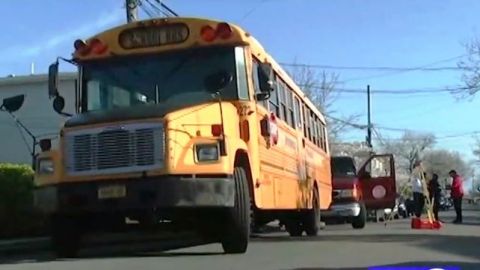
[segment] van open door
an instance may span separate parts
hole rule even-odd
[[[396,187],[395,166],[393,154],[384,154],[382,155],[374,155],[370,157],[360,169],[358,173],[362,194],[362,198],[368,210],[373,210],[389,208],[393,208],[396,203]]]

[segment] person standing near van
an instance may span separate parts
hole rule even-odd
[[[463,190],[463,182],[461,178],[454,169],[449,172],[450,177],[452,177],[451,195],[456,213],[456,219],[452,222],[458,224],[463,222],[462,211],[462,201],[464,193]]]
[[[432,178],[429,182],[428,186],[429,194],[430,201],[433,202],[433,211],[434,217],[436,221],[440,221],[438,216],[440,203],[441,194],[441,190],[440,185],[438,181],[438,175],[434,173],[433,172]]]
[[[420,218],[423,211],[425,200],[425,198],[423,192],[423,186],[422,175],[423,173],[421,169],[421,162],[417,161],[414,166],[414,167],[411,179],[412,183],[412,190],[413,194],[415,217]]]

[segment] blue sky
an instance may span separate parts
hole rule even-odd
[[[465,50],[462,44],[479,34],[478,10],[480,10],[480,0],[425,0],[421,1],[347,0],[324,1],[312,0],[250,0],[236,1],[206,0],[198,1],[170,0],[165,2],[182,16],[210,17],[238,24],[252,33],[279,62],[291,62],[295,60],[300,63],[342,66],[378,66],[415,67],[465,54]],[[2,14],[0,24],[8,26],[0,31],[0,76],[30,73],[30,63],[35,62],[36,73],[45,72],[49,63],[57,56],[69,56],[72,51],[72,43],[77,38],[86,38],[91,34],[126,21],[123,0],[91,0],[75,1],[41,0],[7,0],[2,3]],[[437,147],[461,151],[467,159],[472,158],[471,149],[474,141],[471,132],[480,130],[475,123],[480,103],[477,97],[469,101],[456,101],[449,93],[427,93],[408,95],[378,94],[372,96],[373,123],[380,126],[431,132],[439,137]],[[384,75],[385,71],[337,70],[343,83],[340,87],[351,89],[365,89],[368,83],[373,89],[440,89],[461,84],[459,71],[426,72],[420,71]],[[343,93],[335,104],[339,117],[355,113],[361,114],[360,123],[366,123],[366,95],[357,93]],[[343,134],[344,140],[364,140],[365,131],[352,131]],[[380,130],[383,137],[392,138],[400,136],[401,132]],[[454,67],[460,58],[436,65]],[[465,134],[456,138],[450,135]]]

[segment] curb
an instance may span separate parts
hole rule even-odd
[[[47,250],[50,246],[50,239],[47,237],[38,237],[40,238],[21,239],[0,241],[0,254],[4,255],[5,254],[30,253]]]

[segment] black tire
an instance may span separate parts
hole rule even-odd
[[[228,254],[232,254],[245,253],[247,249],[249,240],[251,223],[250,222],[250,199],[246,174],[244,168],[240,167],[236,167],[234,170],[235,194],[235,200],[234,207],[227,212],[224,234],[223,238],[221,242],[224,252]]]
[[[315,188],[312,192],[313,197],[312,200],[312,205],[313,205],[312,209],[309,209],[305,215],[303,224],[303,228],[307,236],[316,236],[320,227],[320,218],[321,220],[320,214],[319,197],[318,190]]]
[[[285,224],[286,231],[288,232],[291,237],[297,237],[302,236],[303,231],[303,227],[302,224],[299,219],[295,218],[291,218],[293,219],[289,219]]]
[[[81,236],[81,228],[82,224],[80,223],[78,218],[70,217],[53,217],[51,221],[51,242],[53,250],[58,258],[73,258],[77,257],[80,248]]]
[[[352,227],[355,229],[362,229],[365,227],[367,219],[367,211],[365,206],[362,202],[362,204],[360,204],[360,211],[359,215],[353,218],[352,223]]]

